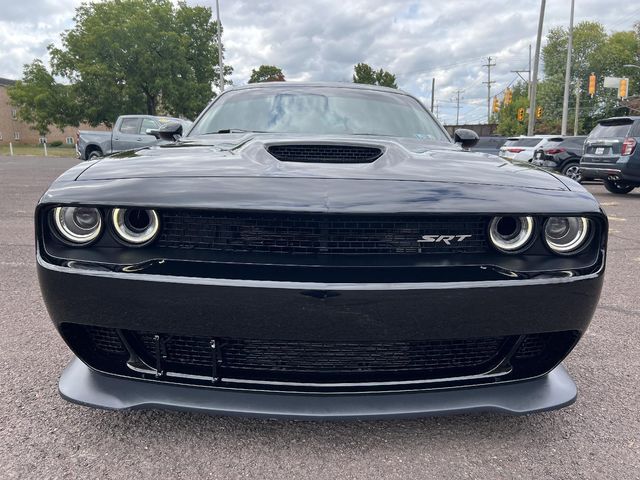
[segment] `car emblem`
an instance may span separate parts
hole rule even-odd
[[[465,235],[424,235],[416,241],[419,243],[439,243],[441,242],[447,245],[451,245],[452,241],[458,243],[472,237],[469,233]]]

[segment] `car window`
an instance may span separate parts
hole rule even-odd
[[[640,137],[640,120],[636,120],[634,123],[632,131],[630,132],[630,136],[636,137]]]
[[[592,131],[589,136],[590,139],[603,138],[607,138],[624,137],[628,136],[630,130],[633,122],[631,121],[619,121],[621,122],[602,123],[598,124]]]
[[[543,143],[544,139],[538,138],[520,138],[514,143],[510,146],[527,147],[534,147],[541,143]]]
[[[518,139],[508,139],[503,145],[503,147],[507,147],[515,145],[517,143]]]
[[[544,146],[545,149],[549,149],[554,148],[564,143],[565,142],[559,141],[549,141],[545,143]]]
[[[416,100],[409,96],[401,94],[346,88],[317,88],[291,87],[263,88],[227,92],[216,101],[191,130],[188,136],[216,133],[221,130],[234,129],[263,132],[286,133],[377,135],[407,137],[450,142],[448,138],[439,125]]]
[[[146,130],[149,129],[156,129],[159,125],[153,120],[145,118],[146,119],[143,119],[141,124],[140,131],[141,134],[146,134]]]
[[[138,126],[140,119],[136,118],[124,118],[121,123],[119,131],[124,134],[138,134]]]

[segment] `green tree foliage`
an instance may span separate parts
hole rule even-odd
[[[587,133],[599,118],[620,114],[620,103],[617,98],[617,90],[603,88],[604,76],[630,77],[630,94],[640,94],[640,70],[625,68],[624,64],[640,64],[640,35],[636,32],[630,31],[616,32],[609,35],[601,24],[596,22],[581,22],[574,28],[570,90],[572,94],[570,98],[570,125],[573,125],[573,117],[575,113],[575,89],[579,82],[581,87],[580,106],[580,133]],[[556,27],[549,32],[542,52],[544,63],[544,79],[538,87],[537,103],[543,107],[544,113],[543,118],[535,128],[538,133],[555,133],[560,131],[568,34],[564,27]],[[593,71],[597,77],[597,86],[596,93],[592,99],[587,92],[588,78]]]
[[[43,136],[50,132],[49,127],[53,124],[62,130],[68,123],[68,118],[77,118],[77,106],[74,101],[70,86],[58,84],[40,60],[35,60],[32,64],[25,65],[22,80],[18,81],[7,90],[11,103],[18,108],[19,118],[29,124]]]
[[[396,76],[387,71],[380,69],[376,71],[369,65],[365,63],[359,63],[354,66],[353,82],[365,84],[378,85],[393,88],[398,88],[396,82]]]
[[[248,83],[272,82],[273,81],[285,81],[285,76],[280,68],[276,66],[268,65],[261,65],[257,70],[253,69]]]
[[[527,130],[527,118],[525,114],[525,120],[521,122],[517,120],[517,112],[519,108],[524,108],[525,112],[529,105],[526,84],[519,83],[512,87],[512,102],[508,105],[501,104],[501,107],[497,117],[498,124],[497,131],[500,135],[507,136],[516,136],[526,134]]]
[[[179,2],[175,7],[170,0],[112,0],[98,3],[83,3],[76,11],[74,27],[62,34],[62,48],[49,47],[54,74],[69,80],[80,107],[80,116],[74,120],[83,120],[95,125],[102,123],[111,124],[119,114],[145,112],[149,114],[166,113],[194,118],[212,97],[213,82],[218,76],[218,49],[215,40],[217,25],[212,19],[210,7],[187,6],[186,2]],[[231,74],[232,69],[226,66],[225,75]]]

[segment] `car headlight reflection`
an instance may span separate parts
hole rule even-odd
[[[53,210],[53,220],[57,231],[63,239],[74,244],[81,245],[89,244],[99,236],[102,230],[102,219],[99,209],[88,207],[58,207]]]
[[[116,208],[112,210],[111,218],[114,230],[120,239],[129,244],[140,246],[148,243],[152,241],[158,233],[160,224],[158,215],[154,210],[150,209],[130,208],[132,209]]]
[[[527,246],[532,238],[534,231],[534,222],[533,217],[527,216],[520,217],[516,216],[502,216],[500,217],[494,217],[490,223],[489,234],[491,241],[498,250],[508,253],[513,253],[521,250]]]
[[[544,232],[545,240],[550,249],[554,252],[564,254],[576,251],[585,244],[589,233],[589,220],[583,217],[551,217],[545,222]]]

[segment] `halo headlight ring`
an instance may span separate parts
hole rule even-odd
[[[591,223],[589,219],[585,217],[550,217],[545,220],[543,231],[543,235],[545,243],[550,250],[559,255],[573,255],[578,253],[587,245],[592,233]],[[559,223],[564,221],[566,224],[566,233],[562,234],[559,230],[556,230],[556,237],[554,240],[552,231],[555,223]]]
[[[102,215],[99,209],[93,207],[77,206],[59,206],[52,209],[51,218],[54,232],[59,239],[66,244],[78,247],[88,246],[97,240],[101,235],[103,228],[103,224]]]
[[[491,242],[494,247],[501,252],[511,254],[520,253],[531,245],[535,230],[535,222],[532,216],[497,216],[492,219],[489,226],[489,237]]]
[[[159,217],[156,211],[152,209],[128,208],[114,208],[111,212],[110,216],[112,226],[118,240],[128,246],[140,247],[148,244],[155,239],[160,229],[160,222]]]

